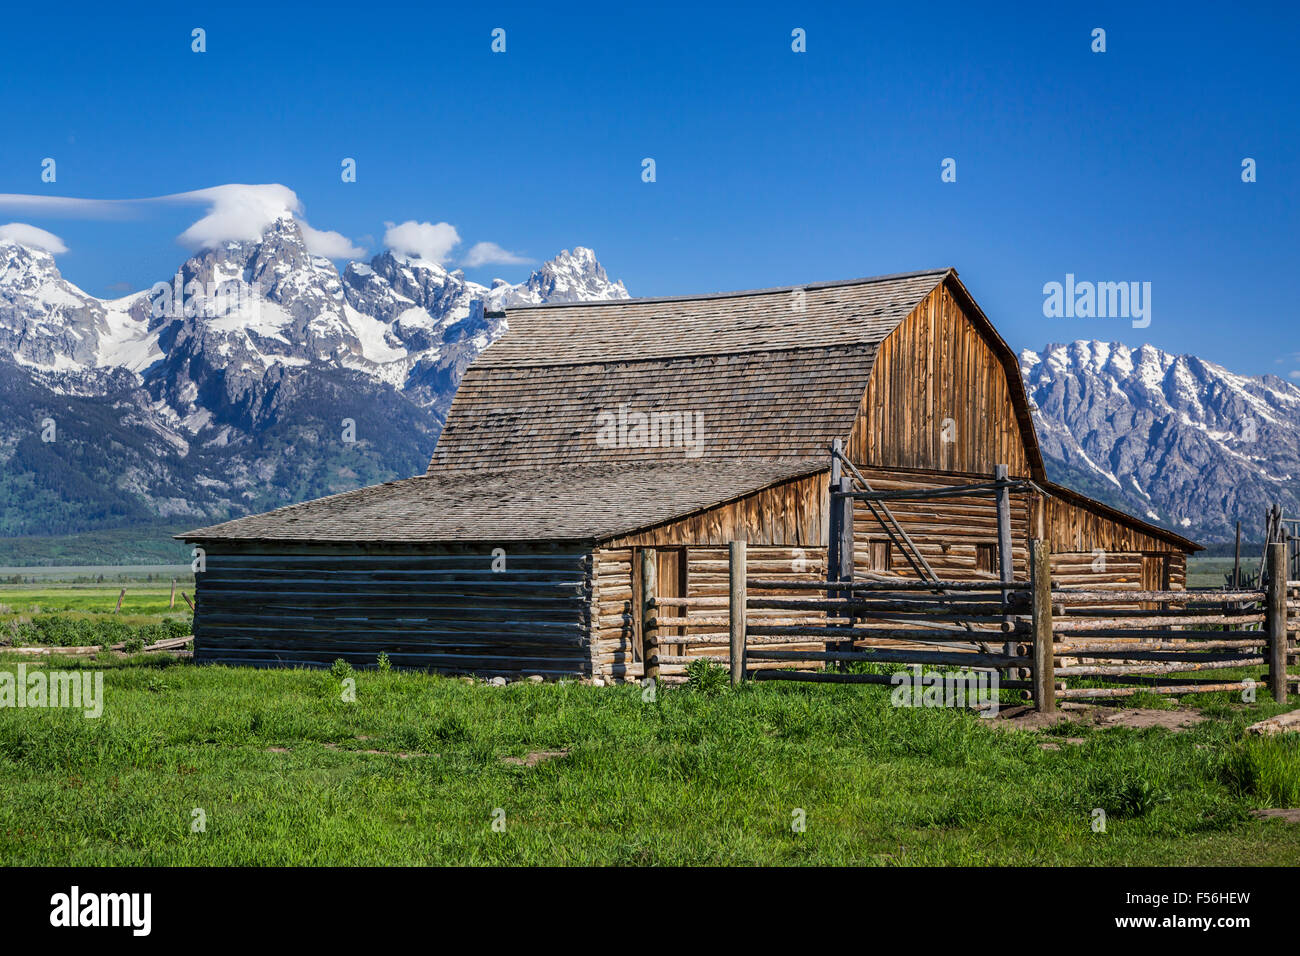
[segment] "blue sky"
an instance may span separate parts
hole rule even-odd
[[[229,183],[282,183],[297,193],[313,228],[337,231],[373,254],[381,250],[386,221],[451,222],[463,239],[451,260],[484,240],[540,261],[573,244],[588,245],[635,296],[793,284],[953,265],[1014,348],[1093,337],[1192,352],[1249,373],[1300,371],[1300,310],[1290,287],[1297,272],[1300,121],[1293,47],[1300,16],[1288,6],[1076,4],[924,4],[559,5],[312,5],[299,10],[225,3],[124,15],[116,8],[15,6],[0,37],[0,91],[7,113],[0,153],[0,192],[112,199],[158,196]],[[204,210],[166,205],[137,208],[129,219],[90,219],[0,210],[0,222],[24,221],[58,234],[69,248],[57,261],[67,277],[95,295],[121,294],[170,274],[187,253],[176,239]],[[1042,287],[1068,273],[1082,280],[1151,282],[1151,326],[1134,330],[1127,319],[1044,318]],[[527,265],[495,265],[466,271],[477,280],[523,278]],[[357,159],[357,183],[340,181],[342,158]],[[1258,161],[1258,182],[1240,181],[1244,157]],[[207,30],[207,53],[190,52],[194,27]],[[791,29],[807,31],[807,53],[791,52]],[[44,157],[57,160],[57,183],[39,179]],[[941,183],[940,163],[956,159],[957,182]],[[506,29],[506,53],[489,50],[495,27]],[[1090,51],[1095,27],[1106,29],[1106,53]],[[656,159],[656,183],[640,178],[645,156]]]

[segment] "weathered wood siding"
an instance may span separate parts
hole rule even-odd
[[[1057,497],[1047,499],[1046,514],[1050,545],[1053,553],[1088,551],[1099,549],[1110,552],[1139,552],[1184,553],[1173,543],[1117,521],[1098,511]]]
[[[731,540],[742,537],[755,544],[812,547],[825,547],[828,533],[829,480],[827,471],[782,483],[729,503],[644,531],[614,539],[606,543],[607,547],[699,544],[726,546]]]
[[[378,546],[277,546],[275,550],[213,543],[206,553],[206,570],[197,576],[196,661],[269,666],[326,666],[339,657],[359,667],[372,666],[382,650],[395,666],[496,675],[540,674],[554,676],[585,674],[590,670],[590,549],[580,545],[511,545],[504,550],[505,570],[493,571],[493,544],[392,547]]]
[[[880,343],[874,365],[846,451],[855,464],[983,475],[991,475],[996,464],[1007,464],[1012,476],[1028,476],[1031,468],[1006,369],[989,339],[968,317],[945,284],[938,287]]]

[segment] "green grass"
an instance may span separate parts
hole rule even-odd
[[[327,671],[235,669],[139,658],[121,663],[85,663],[105,670],[106,709],[97,721],[66,710],[0,710],[0,859],[13,864],[922,864],[1300,864],[1300,826],[1251,818],[1249,810],[1295,799],[1296,745],[1288,739],[1244,740],[1244,725],[1281,709],[1267,700],[1250,708],[1225,697],[1211,704],[1216,717],[1186,732],[1067,726],[1048,735],[1000,730],[968,712],[890,708],[887,687],[778,684],[663,690],[649,703],[640,688],[518,683],[502,688],[409,672],[356,671],[356,702],[342,700],[340,679]],[[1093,833],[1089,823],[1097,806],[1108,812],[1107,832]],[[504,760],[541,752],[561,754],[532,765]],[[204,833],[190,830],[196,808],[207,817]],[[791,827],[799,809],[807,816],[805,833]],[[491,828],[496,809],[504,811],[504,833]]]

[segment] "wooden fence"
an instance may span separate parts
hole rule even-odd
[[[1289,686],[1300,683],[1286,668],[1296,662],[1295,633],[1300,627],[1300,584],[1272,571],[1286,568],[1284,545],[1271,545],[1267,589],[1142,591],[1065,589],[1052,586],[1048,551],[1041,541],[1032,542],[1030,582],[926,582],[904,579],[817,581],[747,577],[746,542],[734,541],[731,548],[729,596],[658,598],[652,586],[644,590],[643,631],[647,677],[658,678],[666,665],[678,672],[701,655],[729,666],[733,685],[746,679],[885,684],[895,682],[890,674],[852,672],[847,665],[872,662],[1000,672],[999,687],[1025,691],[1040,711],[1054,710],[1058,700],[1123,697],[1146,690],[1167,695],[1244,689],[1254,682],[1249,676],[1197,677],[1196,672],[1269,666],[1265,681],[1276,700],[1285,701]],[[670,627],[682,630],[664,641],[679,646],[681,653],[660,655],[659,630]]]

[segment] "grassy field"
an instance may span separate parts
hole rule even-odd
[[[323,671],[257,671],[137,659],[82,665],[105,670],[106,704],[98,721],[67,710],[0,710],[0,858],[11,864],[1156,864],[1300,864],[1300,825],[1253,819],[1252,808],[1300,805],[1300,743],[1292,737],[1246,741],[1244,725],[1279,709],[1271,703],[1244,706],[1220,695],[1200,701],[1212,718],[1185,732],[1065,725],[1047,733],[1000,729],[968,712],[892,708],[885,687],[759,684],[711,696],[689,688],[665,690],[648,702],[637,687],[597,688],[576,683],[491,685],[414,673],[359,672],[354,703],[342,699],[340,678]],[[1108,813],[1106,833],[1089,826],[1098,806]],[[804,833],[791,827],[800,810],[807,820]],[[206,828],[193,832],[199,809]]]
[[[1189,556],[1187,568],[1187,588],[1225,588],[1225,575],[1232,571],[1234,562],[1233,557],[1207,557]],[[1257,572],[1259,568],[1259,552],[1255,550],[1248,555],[1242,555],[1241,568],[1243,574]]]
[[[171,584],[82,585],[0,586],[0,614],[22,614],[64,612],[113,613],[121,590],[127,588],[120,614],[135,616],[155,616],[189,611],[181,594],[182,590],[193,598],[193,585],[178,583],[174,609],[169,607],[171,590]]]

